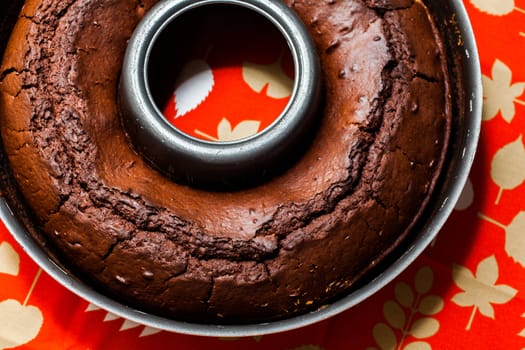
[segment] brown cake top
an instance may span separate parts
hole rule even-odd
[[[286,272],[286,286],[274,285],[274,296],[291,295],[296,283],[303,290],[324,289],[329,279],[350,282],[403,236],[422,210],[439,172],[448,135],[448,110],[442,51],[423,5],[414,1],[286,1],[305,22],[316,44],[322,65],[325,95],[322,119],[310,148],[282,174],[259,186],[233,192],[204,191],[173,182],[148,166],[131,148],[121,127],[117,102],[119,71],[127,41],[139,19],[155,1],[134,2],[111,0],[103,1],[53,0],[28,2],[4,59],[0,77],[2,135],[14,174],[27,201],[32,206],[43,227],[68,254],[79,257],[76,263],[107,284],[117,281],[125,295],[127,286],[133,285],[143,303],[175,280],[191,279],[196,299],[210,310],[218,310],[221,290],[219,281],[240,284],[266,280],[269,275],[277,281],[281,269],[297,270],[294,274]],[[307,266],[322,266],[318,273],[338,270],[317,281],[308,282]],[[332,268],[336,254],[350,255],[341,270]],[[283,313],[275,309],[268,314]]]

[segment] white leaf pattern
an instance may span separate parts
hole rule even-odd
[[[176,86],[174,94],[176,110],[177,112],[175,118],[178,118],[197,108],[210,94],[215,84],[213,72],[211,68],[205,60],[191,60],[184,66],[176,82]]]

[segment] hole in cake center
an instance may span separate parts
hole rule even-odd
[[[287,108],[294,90],[295,81],[293,56],[284,36],[272,22],[261,14],[244,7],[224,4],[196,7],[177,18],[164,29],[154,44],[148,65],[148,86],[157,107],[173,126],[189,136],[210,142],[228,142],[253,137],[273,124]]]

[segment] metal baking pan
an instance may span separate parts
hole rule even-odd
[[[427,211],[418,224],[415,233],[391,254],[342,298],[319,310],[286,319],[261,324],[217,325],[188,323],[161,317],[132,308],[97,291],[69,272],[66,266],[45,250],[45,243],[31,227],[31,216],[27,214],[23,200],[12,191],[7,190],[11,181],[8,164],[0,143],[0,217],[17,241],[31,258],[45,271],[66,288],[90,302],[119,316],[154,328],[181,333],[204,336],[236,337],[260,335],[286,331],[309,325],[324,320],[351,308],[371,296],[390,282],[414,261],[434,239],[454,208],[466,181],[476,152],[481,123],[482,99],[481,75],[477,50],[473,33],[466,11],[461,1],[452,0],[434,1],[424,1],[435,16],[435,20],[444,37],[448,54],[448,63],[453,82],[453,99],[454,117],[448,157],[442,178],[436,189]],[[22,0],[11,0],[0,3],[0,57],[4,54],[5,46],[19,11],[23,5]]]

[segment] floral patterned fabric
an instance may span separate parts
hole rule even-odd
[[[442,231],[421,257],[396,279],[375,295],[356,307],[321,323],[285,333],[241,339],[216,339],[169,333],[146,327],[120,318],[92,305],[69,292],[43,272],[25,254],[4,227],[0,225],[0,349],[178,349],[281,349],[285,350],[386,349],[398,350],[435,349],[525,349],[525,205],[525,32],[525,0],[464,0],[472,22],[480,51],[485,101],[480,144],[474,165],[460,201]],[[224,139],[247,136],[256,132],[266,121],[248,119],[238,122],[223,116],[216,121],[217,129],[201,130],[202,137]],[[261,88],[252,74],[257,64],[275,69],[270,62],[252,62],[244,67],[251,77],[244,80],[252,83],[252,89],[286,100],[287,77],[282,76]],[[182,103],[174,115],[189,113],[210,96],[218,78],[208,72],[200,82],[203,90],[200,97],[192,100],[181,97],[174,102]],[[208,62],[195,60],[185,68],[202,67]],[[178,90],[183,96],[184,86]]]

